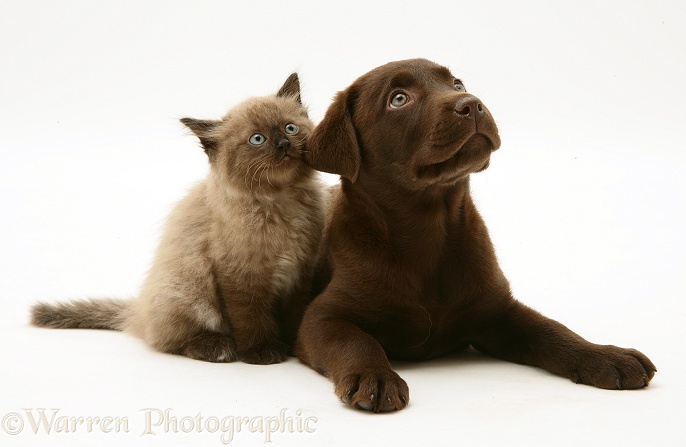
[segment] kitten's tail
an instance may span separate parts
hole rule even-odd
[[[54,304],[38,303],[31,307],[31,323],[36,326],[55,328],[80,328],[101,329],[124,330],[125,325],[131,304],[130,300],[101,299],[97,300],[89,299]]]

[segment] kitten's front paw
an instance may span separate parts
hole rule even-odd
[[[358,409],[372,411],[376,413],[393,411],[403,409],[409,401],[409,389],[406,383],[397,373],[389,369],[368,369],[356,374],[350,374],[335,382],[335,393],[342,401]]]
[[[584,353],[579,360],[575,370],[570,374],[570,378],[577,383],[585,384],[607,389],[636,389],[646,387],[657,370],[648,357],[634,349],[626,349],[611,345],[596,345],[588,352]]]
[[[273,342],[252,348],[243,352],[239,356],[240,360],[246,363],[263,365],[279,363],[285,361],[288,357],[288,346],[279,341],[273,341]]]
[[[232,362],[237,360],[236,350],[234,340],[228,335],[220,333],[210,332],[204,332],[188,340],[182,348],[181,353],[189,358],[212,362]]]

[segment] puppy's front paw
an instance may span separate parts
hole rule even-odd
[[[570,374],[570,378],[577,383],[585,384],[607,389],[636,389],[646,387],[657,370],[648,357],[634,349],[627,349],[609,345],[596,345],[589,351],[583,354],[579,359],[576,369]]]
[[[285,361],[288,357],[288,346],[279,341],[274,341],[269,343],[252,348],[240,353],[239,357],[241,361],[251,364],[258,364],[263,365],[279,363]]]
[[[350,374],[335,382],[335,393],[342,401],[358,409],[372,411],[376,413],[393,411],[402,409],[409,403],[409,389],[406,383],[397,373],[389,369],[368,369],[356,374]]]
[[[188,340],[182,348],[181,353],[189,358],[212,362],[234,362],[237,358],[234,340],[228,335],[220,333],[206,332],[198,335]]]

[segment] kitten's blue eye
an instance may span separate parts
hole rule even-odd
[[[298,133],[299,129],[295,124],[290,123],[285,126],[285,130],[286,134],[293,135]]]
[[[259,133],[254,133],[256,134],[251,135],[249,139],[249,143],[253,145],[258,146],[262,145],[266,140],[265,136]]]
[[[390,107],[393,108],[399,108],[407,104],[409,100],[409,96],[404,93],[400,92],[397,92],[392,98],[390,102]]]

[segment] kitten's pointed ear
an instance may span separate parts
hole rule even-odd
[[[338,93],[334,101],[330,106],[321,122],[310,135],[307,142],[307,151],[304,157],[315,170],[341,175],[355,183],[359,174],[361,159],[360,147],[352,119],[351,109],[352,105],[352,94],[350,89]]]
[[[299,78],[297,73],[292,73],[287,79],[277,93],[276,97],[293,97],[298,103],[302,105],[301,97],[300,92],[300,87]]]
[[[208,157],[212,158],[217,148],[217,141],[214,132],[222,121],[212,120],[199,120],[191,118],[182,118],[180,121],[185,125],[198,137],[203,148]]]

